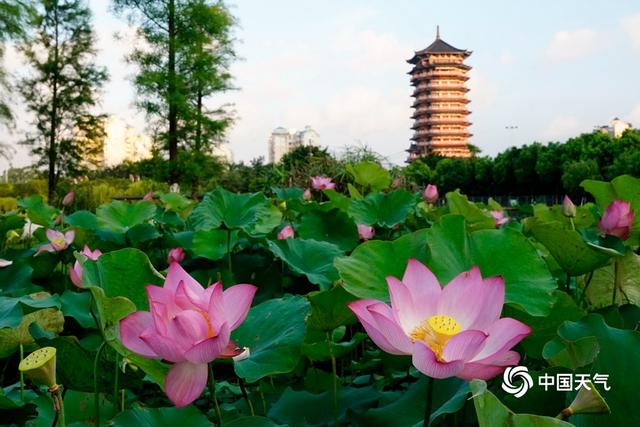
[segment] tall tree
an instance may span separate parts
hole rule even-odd
[[[4,54],[6,42],[21,37],[25,34],[25,26],[30,9],[28,1],[18,0],[0,0],[0,90],[0,125],[10,129],[13,121],[13,117],[9,99],[13,89],[9,83],[6,70],[2,68],[2,61]],[[13,148],[3,141],[0,141],[0,156],[9,159],[13,152]]]
[[[230,121],[229,113],[222,107],[211,109],[206,103],[212,95],[230,88],[231,77],[227,67],[234,56],[230,34],[235,21],[222,1],[205,0],[113,0],[115,12],[126,13],[130,20],[138,25],[138,34],[144,43],[134,49],[128,59],[139,67],[135,80],[138,94],[138,106],[154,119],[161,139],[169,153],[169,159],[173,166],[172,182],[176,180],[178,151],[180,147],[190,148],[204,153],[223,134]]]
[[[23,143],[31,146],[32,153],[38,158],[37,165],[48,167],[48,196],[52,199],[60,176],[77,176],[100,162],[103,145],[105,116],[92,113],[98,102],[99,90],[107,79],[107,71],[95,64],[96,51],[94,46],[95,40],[91,25],[91,14],[85,0],[40,0],[34,19],[34,35],[19,47],[33,71],[21,81],[20,90],[28,108],[35,116],[35,131],[27,135]]]

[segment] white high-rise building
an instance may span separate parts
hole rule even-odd
[[[611,121],[610,125],[606,125],[599,128],[601,132],[607,133],[613,138],[620,138],[624,132],[632,127],[631,123],[622,120],[616,117]]]
[[[279,127],[274,130],[271,135],[268,142],[269,146],[269,163],[276,163],[280,161],[284,155],[299,146],[320,146],[320,136],[318,132],[314,130],[311,126],[307,125],[304,129],[297,131],[293,129],[288,130],[283,127]]]

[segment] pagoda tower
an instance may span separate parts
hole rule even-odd
[[[467,118],[470,113],[467,107],[468,101],[466,94],[469,90],[464,83],[469,79],[467,72],[472,68],[462,62],[473,52],[456,48],[441,40],[438,27],[435,41],[426,48],[417,52],[407,62],[414,65],[410,73],[411,77],[411,85],[415,87],[412,97],[416,98],[412,106],[415,110],[412,118],[414,119],[412,143],[408,151],[409,155],[407,162],[432,154],[448,157],[470,157],[471,153],[468,146],[468,141],[472,134],[467,130],[470,123]]]

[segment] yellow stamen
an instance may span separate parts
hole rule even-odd
[[[438,360],[443,361],[442,356],[444,347],[450,338],[461,332],[462,328],[460,324],[452,317],[445,315],[435,315],[426,319],[413,329],[409,335],[413,342],[420,340],[427,344],[435,354]]]
[[[215,332],[214,329],[211,324],[208,313],[204,311],[200,311],[200,313],[205,319],[207,323],[207,327],[208,329],[207,334],[208,338],[211,338],[215,336]]]
[[[51,241],[55,245],[60,246],[64,246],[66,242],[64,239],[65,238],[57,238]]]

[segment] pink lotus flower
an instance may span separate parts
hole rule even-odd
[[[182,247],[178,247],[171,249],[168,254],[167,261],[168,264],[170,264],[173,262],[181,263],[184,259],[185,257],[185,253]]]
[[[65,206],[69,206],[73,203],[75,196],[75,194],[72,190],[71,192],[68,192],[64,197],[62,201],[62,204]]]
[[[289,238],[294,238],[295,234],[293,229],[291,225],[286,225],[277,235],[278,240],[283,240]]]
[[[219,357],[229,357],[235,355],[232,351],[236,346],[230,339],[230,333],[240,325],[245,319],[257,289],[254,285],[242,284],[233,286],[224,291],[220,281],[205,289],[174,261],[169,267],[163,288],[151,285],[146,287],[150,305],[150,312],[138,311],[127,316],[120,323],[120,335],[122,343],[130,350],[140,355],[150,358],[163,359],[173,363],[165,380],[164,389],[170,400],[178,407],[187,405],[195,400],[201,393],[207,383],[208,375],[207,364]]]
[[[335,183],[332,182],[331,178],[324,176],[315,176],[311,178],[312,188],[316,190],[336,189],[335,188]]]
[[[49,239],[50,243],[41,246],[37,251],[36,255],[45,252],[58,252],[66,249],[73,241],[75,237],[75,230],[70,230],[65,233],[60,232],[56,230],[50,229],[46,229],[46,237]]]
[[[307,201],[310,200],[311,200],[312,197],[311,190],[308,188],[304,190],[303,195],[303,199]]]
[[[153,192],[148,192],[143,196],[143,200],[148,201],[152,201],[154,197]]]
[[[364,224],[358,224],[357,226],[359,238],[362,240],[368,240],[372,239],[375,235],[375,229],[371,226]]]
[[[441,288],[434,274],[425,266],[415,259],[410,259],[402,281],[392,277],[387,277],[391,306],[373,299],[358,300],[349,304],[350,309],[354,312],[373,341],[385,352],[398,355],[411,355],[414,366],[424,374],[434,378],[445,378],[454,376],[468,380],[475,378],[488,379],[497,375],[508,366],[517,364],[520,357],[518,353],[509,350],[530,333],[532,328],[512,318],[500,318],[505,295],[504,280],[500,277],[482,278],[478,266],[455,277],[446,287]]]
[[[622,240],[626,240],[629,238],[632,224],[634,220],[635,214],[629,202],[616,199],[608,206],[604,214],[598,224],[599,229],[605,234],[615,236]]]
[[[79,261],[76,260],[75,264],[69,271],[70,278],[73,284],[78,287],[83,288],[82,284],[83,268]],[[91,251],[89,247],[85,245],[81,253],[88,259],[95,261],[102,255],[102,252],[98,249]]]
[[[576,207],[575,205],[567,195],[566,194],[563,200],[562,209],[562,211],[563,215],[567,217],[575,217],[576,215]]]
[[[422,194],[423,198],[429,203],[435,203],[438,199],[439,196],[437,186],[432,184],[428,184]]]
[[[499,228],[511,219],[507,216],[505,216],[504,211],[493,210],[489,212],[494,219],[496,228]]]

